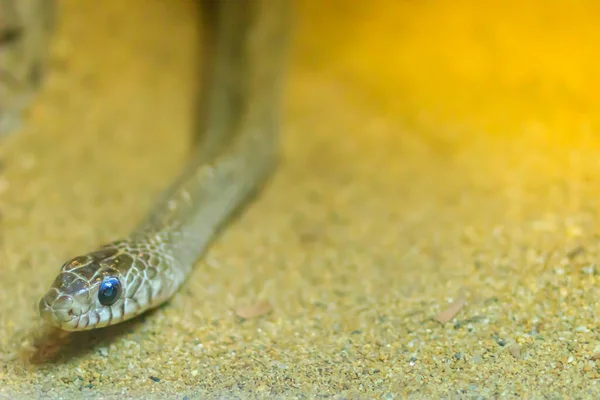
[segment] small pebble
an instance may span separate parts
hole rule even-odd
[[[508,349],[510,353],[513,357],[517,359],[521,358],[521,350],[519,346],[515,343],[514,343],[508,347]]]
[[[51,390],[52,386],[53,386],[53,382],[51,381],[47,381],[42,385],[41,389],[43,392],[47,392],[47,391]]]

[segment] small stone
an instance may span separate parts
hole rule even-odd
[[[43,392],[47,392],[47,391],[51,390],[52,386],[53,386],[53,382],[49,381],[47,381],[42,385],[41,389]]]
[[[586,274],[587,275],[594,275],[595,273],[595,265],[589,265],[591,266],[584,267],[581,269],[582,273]]]
[[[284,370],[288,368],[288,366],[284,363],[277,361],[273,361],[272,364],[276,368]]]
[[[200,344],[195,345],[192,349],[192,351],[193,355],[198,356],[202,353],[204,346],[201,342]]]
[[[508,349],[510,353],[513,357],[517,359],[521,358],[521,350],[519,346],[515,343],[512,344],[512,345],[508,347]]]
[[[475,353],[471,359],[471,361],[475,364],[479,364],[483,362],[484,361],[482,356],[481,353],[477,352],[478,353]]]

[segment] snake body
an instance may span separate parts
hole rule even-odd
[[[67,331],[86,330],[103,327],[130,319],[167,301],[182,285],[216,233],[272,172],[277,160],[277,108],[281,65],[287,23],[284,18],[287,1],[252,0],[234,1],[211,3],[219,23],[212,27],[214,35],[208,35],[208,48],[214,47],[220,50],[207,76],[213,78],[213,91],[207,91],[204,145],[197,150],[179,177],[171,184],[145,219],[124,239],[114,241],[84,255],[73,258],[65,263],[50,288],[39,302],[39,315],[53,325]],[[223,67],[229,67],[229,72],[223,74]],[[244,79],[234,75],[244,73]]]

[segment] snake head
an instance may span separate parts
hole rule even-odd
[[[39,314],[45,321],[64,330],[71,331],[92,329],[105,326],[131,318],[141,312],[140,305],[131,290],[125,290],[126,285],[132,289],[132,282],[136,277],[131,274],[135,260],[129,255],[123,252],[116,242],[91,253],[74,258],[63,265],[60,272],[52,284],[50,288],[39,302]],[[139,279],[137,285],[133,281],[135,292],[140,286]]]

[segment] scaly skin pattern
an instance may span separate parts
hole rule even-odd
[[[188,276],[195,262],[203,253],[219,228],[273,170],[277,160],[275,135],[263,130],[255,135],[249,131],[242,135],[213,162],[199,165],[191,164],[146,219],[128,238],[108,244],[93,252],[74,258],[63,265],[56,279],[39,303],[39,315],[52,325],[68,331],[86,330],[108,326],[134,317],[165,302],[175,293]],[[102,282],[108,278],[117,278],[123,291],[113,305],[100,304],[99,295]]]
[[[106,326],[132,318],[147,310],[151,305],[163,302],[173,294],[185,278],[184,273],[187,269],[178,264],[166,242],[162,242],[159,235],[135,242],[125,240],[112,242],[91,253],[72,259],[63,265],[59,274],[49,290],[40,302],[40,314],[63,330],[86,330]],[[98,293],[101,282],[108,276],[117,277],[125,289],[119,299],[112,306],[102,306],[98,299]]]
[[[53,284],[39,302],[39,314],[48,323],[67,331],[87,330],[115,324],[132,318],[167,301],[179,288],[190,274],[193,266],[202,255],[215,234],[273,171],[277,160],[279,114],[282,74],[287,38],[289,1],[249,0],[215,2],[207,1],[219,23],[212,26],[219,33],[211,36],[217,42],[208,44],[219,49],[212,58],[213,68],[209,68],[202,129],[205,133],[204,145],[197,150],[181,174],[163,194],[145,219],[123,240],[113,242],[85,255],[74,258],[63,265]]]

